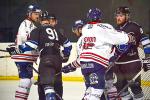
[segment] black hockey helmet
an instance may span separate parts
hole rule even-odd
[[[42,11],[41,17],[40,15],[41,20],[48,20],[50,17],[48,11],[44,11],[43,13]]]
[[[57,20],[56,16],[54,15],[56,14],[49,14],[49,19],[52,19]]]
[[[128,7],[124,6],[121,6],[117,8],[115,14],[128,14],[129,16],[130,12],[130,9]]]

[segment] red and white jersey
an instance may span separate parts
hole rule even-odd
[[[16,40],[16,44],[19,45],[20,45],[27,41],[28,37],[30,36],[30,32],[34,29],[36,28],[36,27],[33,22],[27,19],[25,19],[20,25],[18,31],[17,37]]]
[[[34,29],[36,28],[36,27],[33,22],[27,19],[25,19],[20,25],[19,27],[17,36],[16,41],[16,45],[17,47],[22,44],[25,43],[30,36],[30,32]],[[28,52],[24,52],[24,54],[22,54],[12,55],[11,58],[16,62],[35,62],[38,56],[38,53],[35,51],[26,51]]]
[[[104,66],[104,67],[108,67],[109,65],[109,59],[114,55],[115,49],[113,45],[120,44],[124,44],[128,42],[129,40],[129,38],[127,34],[122,31],[119,32],[114,29],[110,24],[103,23],[99,23],[91,22],[93,23],[86,24],[82,29],[82,36],[80,38],[77,43],[77,48],[80,62],[82,61],[87,62],[92,61],[100,64]]]

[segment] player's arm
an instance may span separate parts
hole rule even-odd
[[[62,53],[62,60],[63,62],[67,62],[69,58],[72,48],[72,45],[68,38],[67,38],[62,34],[61,33],[59,34],[60,40],[60,45],[63,46],[63,50],[61,51]]]
[[[106,33],[103,34],[103,38],[106,43],[109,43],[114,45],[123,44],[134,42],[135,40],[134,36],[133,36],[130,34],[128,34],[122,31],[118,31],[114,29],[111,25],[107,25],[106,29]]]
[[[150,54],[150,40],[147,35],[146,37],[146,34],[141,34],[141,38],[140,41],[144,49],[144,53],[146,54]]]
[[[19,49],[23,52],[30,51],[34,50],[38,48],[39,42],[38,43],[39,39],[39,33],[40,35],[39,30],[38,28],[34,29],[33,29],[30,34],[30,38],[24,43],[21,45],[19,45]]]
[[[31,29],[31,22],[26,20],[24,20],[20,25],[20,27],[19,27],[16,39],[16,44],[19,45],[20,45],[27,41],[28,35],[30,33]]]
[[[76,70],[76,68],[79,68],[80,67],[80,63],[79,63],[78,59],[76,60],[71,63],[69,63],[69,64],[64,66],[64,68],[63,66],[61,71],[64,73],[67,73],[72,72]]]
[[[62,68],[62,72],[67,73],[72,72],[76,70],[76,68],[80,68],[81,67],[80,62],[80,55],[79,57],[80,53],[80,49],[82,48],[79,47],[81,40],[80,42],[81,38],[80,38],[77,43],[77,59],[71,63],[67,65]]]
[[[113,44],[113,45],[122,44],[131,43],[135,41],[134,35],[133,37],[131,34],[124,33],[126,32],[114,30],[111,35],[110,33],[108,36],[108,41],[106,42],[109,42]]]
[[[72,48],[72,45],[70,41],[68,40],[70,39],[66,39],[66,40],[63,44],[64,49],[63,52],[64,55],[69,56]]]
[[[9,45],[6,49],[9,53],[10,55],[14,55],[22,53],[23,52],[19,50],[19,45],[21,45],[26,41],[27,41],[28,28],[27,30],[28,24],[25,22],[27,21],[24,21],[20,24],[16,38],[16,44],[14,45]]]

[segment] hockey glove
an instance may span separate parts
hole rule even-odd
[[[150,70],[150,57],[144,59],[142,59],[143,63],[143,68],[145,72],[149,70]]]
[[[62,61],[64,63],[66,63],[68,61],[70,54],[71,53],[66,53],[65,49],[64,51],[63,49],[61,53]]]
[[[109,64],[110,66],[114,66],[115,63],[118,57],[119,56],[116,55],[112,56],[109,60]]]
[[[76,68],[72,67],[71,64],[69,64],[65,66],[60,70],[64,73],[67,73],[72,72],[76,70]]]
[[[23,52],[19,49],[15,47],[17,46],[10,46],[5,49],[9,52],[10,55],[14,55],[22,53]]]
[[[66,63],[68,61],[69,57],[69,55],[66,55],[62,54],[61,58],[62,56],[62,63]],[[63,51],[62,50],[62,52],[63,52]]]

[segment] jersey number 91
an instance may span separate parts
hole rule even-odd
[[[54,40],[58,40],[58,36],[56,30],[54,28],[54,30],[50,28],[46,28],[46,31],[49,36],[48,37],[49,39]]]

